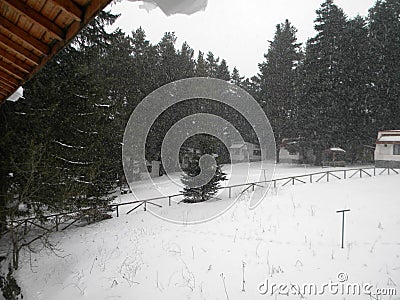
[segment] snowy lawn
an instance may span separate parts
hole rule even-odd
[[[205,223],[194,225],[179,225],[166,222],[140,209],[130,214],[80,228],[76,227],[52,234],[52,239],[60,250],[56,254],[45,249],[37,254],[25,255],[23,267],[16,273],[26,299],[244,299],[352,299],[400,299],[400,200],[398,196],[399,175],[382,175],[376,177],[281,187],[269,191],[267,196],[254,211],[247,208],[249,193],[241,197],[231,209],[220,217]],[[348,284],[360,284],[362,294],[364,287],[373,293],[380,287],[386,293],[398,293],[394,296],[354,296],[347,293]],[[276,177],[314,172],[320,170],[297,167],[278,167]],[[230,199],[221,196],[222,200],[198,204],[201,210],[214,211]],[[160,209],[160,214],[179,216],[185,209],[186,203]],[[352,210],[346,214],[345,226],[345,248],[341,250],[341,215],[335,211],[347,208]],[[322,295],[315,295],[304,290],[304,285],[314,285]],[[175,186],[169,186],[165,178],[159,178],[164,181],[166,191],[174,192]],[[129,201],[130,195],[123,195],[119,201]],[[138,188],[147,189],[143,182]],[[259,188],[254,197],[262,194]],[[289,296],[279,294],[278,285],[281,293],[289,293]],[[142,194],[152,196],[148,190]],[[295,295],[297,290],[304,295]]]

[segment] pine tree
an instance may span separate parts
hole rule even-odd
[[[231,79],[229,70],[227,64],[226,60],[224,59],[222,59],[220,64],[217,67],[216,73],[215,77],[219,79],[226,80],[224,81],[228,81]]]
[[[179,72],[180,74],[180,78],[189,78],[194,76],[195,65],[194,56],[194,51],[185,41],[182,45],[181,49],[179,52],[179,58],[178,58],[180,66]]]
[[[179,56],[177,51],[175,48],[176,38],[175,34],[170,32],[166,32],[161,40],[158,44],[158,50],[159,60],[158,65],[159,69],[158,76],[159,74],[158,82],[160,86],[174,81],[181,78],[179,70],[180,70],[179,60]]]
[[[192,185],[195,185],[197,181],[195,177],[199,175],[201,170],[199,163],[199,157],[194,157],[189,163],[188,168],[184,170],[184,173],[181,179],[182,182],[185,186],[182,192],[184,196],[183,202],[190,203],[194,203],[203,202],[208,200],[212,198],[217,193],[220,186],[221,181],[227,180],[226,175],[222,170],[222,165],[220,164],[214,165],[210,164],[206,164],[203,169],[204,175],[206,177],[213,174],[212,178],[206,184],[197,187]]]
[[[114,110],[115,104],[109,97],[107,79],[101,76],[105,65],[103,60],[110,51],[114,33],[107,33],[103,28],[115,20],[115,16],[102,12],[76,38],[73,42],[62,51],[25,85],[25,98],[15,103],[7,103],[1,107],[1,116],[5,118],[0,127],[2,137],[0,141],[7,143],[6,150],[1,153],[0,161],[1,177],[6,179],[0,183],[2,192],[0,205],[8,209],[0,212],[0,222],[6,218],[14,219],[25,214],[36,217],[40,222],[45,222],[43,215],[52,211],[57,212],[71,210],[90,205],[95,206],[106,204],[114,197],[110,194],[115,190],[116,171],[115,154],[115,137],[112,132],[120,125],[114,122],[117,118]],[[33,241],[47,238],[29,226],[23,230],[12,228],[13,260],[14,269],[18,267],[19,250],[30,245],[25,236],[33,237]],[[19,208],[22,203],[28,209],[23,213]],[[12,124],[12,130],[6,127]]]
[[[281,144],[283,138],[296,137],[297,132],[296,128],[297,106],[296,68],[302,57],[301,48],[301,44],[297,43],[296,30],[287,19],[284,23],[277,25],[274,40],[270,42],[268,51],[264,56],[266,60],[259,65],[260,71],[260,89],[259,100],[268,117],[274,132],[277,145]],[[277,160],[279,163],[279,147],[277,147]]]
[[[63,91],[67,100],[59,105],[64,108],[57,111],[62,128],[57,128],[55,135],[57,157],[64,168],[68,170],[67,182],[77,188],[77,194],[73,197],[75,205],[87,205],[87,203],[97,203],[113,199],[110,194],[115,186],[117,174],[116,161],[112,154],[119,150],[118,141],[121,137],[115,129],[121,124],[115,114],[116,102],[110,98],[109,87],[110,80],[101,75],[107,60],[107,55],[113,47],[113,43],[121,36],[120,32],[108,34],[103,27],[115,21],[115,16],[107,13],[101,13],[88,28],[81,32],[77,40],[78,47],[74,49],[73,45],[69,47],[69,51],[61,62],[71,66],[71,72],[67,78],[74,78],[72,84],[67,80],[66,84],[73,86]],[[98,32],[93,36],[92,31]],[[129,53],[125,54],[129,57]]]
[[[195,67],[195,76],[198,77],[208,77],[207,64],[204,58],[204,53],[200,51],[199,50],[198,55]]]
[[[208,76],[214,78],[216,78],[219,64],[219,58],[215,58],[214,54],[210,51],[207,54],[206,58],[207,72]]]
[[[23,142],[18,157],[10,153],[13,164],[13,181],[19,183],[13,185],[14,189],[11,194],[23,195],[29,202],[38,204],[37,214],[41,213],[39,204],[45,204],[51,209],[57,210],[72,209],[92,203],[106,202],[112,199],[110,194],[115,186],[117,161],[113,158],[117,137],[112,135],[117,127],[114,106],[108,96],[106,78],[99,75],[103,70],[102,60],[110,49],[111,34],[105,32],[103,27],[116,19],[113,15],[102,13],[80,33],[72,44],[68,46],[33,79],[25,85],[25,98],[14,105],[22,127],[15,127],[15,134]],[[34,181],[30,180],[25,174],[34,174]],[[22,190],[30,193],[21,194]]]
[[[373,130],[372,134],[376,136],[377,130],[383,130],[398,129],[400,122],[400,63],[399,59],[400,47],[400,21],[399,17],[400,13],[400,2],[397,0],[378,0],[370,10],[369,17],[369,25],[370,43],[369,48],[370,54],[370,65],[373,76],[372,77],[371,107],[373,118]]]
[[[238,86],[241,86],[242,82],[244,78],[244,77],[241,76],[238,69],[235,66],[234,68],[231,75],[231,83],[232,83]]]
[[[376,138],[372,123],[371,104],[372,78],[370,55],[367,24],[364,18],[358,16],[347,22],[343,37],[343,44],[347,46],[343,50],[343,72],[347,75],[343,77],[342,90],[344,100],[341,104],[343,108],[341,117],[347,128],[342,133],[342,139],[343,147],[346,149],[348,158],[352,161],[363,160],[363,145],[373,145]]]
[[[246,91],[256,99],[258,99],[259,96],[261,92],[260,85],[260,78],[257,76],[252,76],[251,78],[247,78],[243,81],[242,85],[242,88],[246,90]]]
[[[136,31],[132,32],[132,44],[133,50],[132,52],[133,60],[131,68],[132,70],[132,74],[130,78],[131,82],[132,90],[128,105],[130,115],[138,103],[146,96],[157,88],[161,86],[158,80],[159,74],[158,62],[159,64],[158,53],[158,47],[151,44],[146,38],[146,34],[142,28],[138,28]]]
[[[191,53],[192,51],[187,44],[184,45],[182,51],[177,51],[175,47],[176,37],[174,33],[166,32],[161,40],[157,45],[157,53],[158,61],[156,65],[157,68],[153,77],[156,77],[157,88],[168,83],[187,77],[193,71],[190,70],[191,60]],[[176,120],[181,113],[179,110],[174,109],[170,111],[169,118],[158,118],[157,122],[151,127],[149,136],[146,141],[146,159],[149,161],[160,159],[161,145],[166,132],[165,129],[170,127],[170,120]]]
[[[322,150],[334,146],[342,147],[345,142],[345,136],[342,134],[347,130],[346,126],[346,122],[343,118],[345,115],[345,103],[350,100],[346,94],[347,90],[344,85],[346,77],[344,65],[346,59],[344,49],[349,46],[344,44],[344,39],[347,23],[347,19],[342,9],[336,6],[332,0],[326,0],[317,11],[317,17],[315,21],[316,36],[310,39],[307,43],[305,60],[301,67],[300,74],[302,88],[301,95],[299,102],[299,127],[308,145],[313,148],[316,156],[316,163],[320,165],[322,157]]]

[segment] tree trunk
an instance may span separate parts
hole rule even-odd
[[[276,163],[279,163],[280,161],[280,148],[278,145],[276,148]]]
[[[318,147],[319,148],[315,149],[315,165],[318,166],[322,166],[322,149]]]
[[[2,233],[6,231],[7,227],[7,220],[6,205],[7,185],[7,176],[6,172],[4,168],[0,166],[0,238],[2,235]]]

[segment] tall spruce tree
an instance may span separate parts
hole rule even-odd
[[[207,64],[204,58],[204,53],[200,51],[199,50],[198,55],[196,60],[195,69],[195,76],[198,77],[207,77],[208,75]]]
[[[373,145],[376,138],[375,132],[372,137],[371,134],[374,131],[372,127],[371,94],[372,87],[371,82],[371,67],[370,54],[368,36],[368,30],[366,20],[359,16],[347,22],[343,37],[343,43],[346,47],[343,47],[343,71],[345,75],[342,82],[342,90],[343,96],[341,121],[345,124],[346,128],[342,131],[342,146],[346,149],[348,159],[353,161],[363,160],[364,147]]]
[[[373,130],[372,135],[376,136],[376,130],[383,130],[398,129],[400,122],[400,62],[399,58],[400,48],[400,21],[399,17],[400,13],[400,2],[396,0],[378,0],[370,10],[369,17],[369,25],[370,43],[369,47],[371,62],[371,69],[373,76],[371,81],[373,87],[371,92],[372,102],[371,108],[373,116]]]
[[[228,81],[231,79],[229,70],[227,64],[226,60],[224,59],[222,59],[220,64],[217,66],[216,75],[215,77],[219,79],[226,80],[224,81]]]
[[[299,103],[299,123],[302,133],[308,145],[312,147],[316,155],[316,163],[320,165],[322,158],[322,150],[332,146],[342,146],[345,142],[345,137],[343,134],[347,128],[343,118],[345,114],[345,103],[349,100],[346,95],[347,90],[344,85],[346,77],[344,66],[345,56],[344,48],[348,46],[344,44],[344,39],[347,23],[347,19],[342,9],[336,6],[332,0],[326,0],[317,11],[317,16],[315,23],[316,36],[308,40],[306,50],[306,56],[300,72],[302,88],[301,97]]]
[[[215,58],[214,54],[210,51],[207,54],[206,58],[207,72],[208,76],[214,78],[218,77],[217,76],[218,67],[219,63],[219,58]]]
[[[189,78],[194,76],[195,64],[194,55],[194,51],[185,41],[182,45],[181,49],[179,52],[180,69],[179,70],[181,79],[182,78]]]
[[[57,212],[76,209],[82,207],[103,205],[113,198],[110,194],[115,190],[116,174],[114,152],[115,137],[113,133],[118,126],[116,122],[115,103],[110,101],[107,84],[100,75],[105,65],[102,61],[110,50],[111,43],[114,33],[107,33],[103,28],[115,20],[115,16],[102,11],[77,37],[73,42],[62,51],[25,85],[25,98],[15,103],[7,103],[0,108],[3,119],[0,127],[2,136],[1,141],[7,143],[6,151],[2,151],[0,159],[0,168],[6,180],[0,183],[2,192],[0,206],[8,208],[0,213],[0,222],[9,219],[14,220],[22,215],[36,216],[37,221],[47,222],[43,215],[53,211]],[[29,226],[24,229],[11,227],[11,238],[13,250],[12,260],[14,269],[18,268],[20,250],[35,241],[41,239],[45,240],[46,235]]]
[[[245,90],[256,99],[257,99],[258,102],[261,103],[259,99],[260,97],[261,92],[260,83],[260,77],[258,76],[253,76],[250,78],[246,78],[242,83],[242,88]]]
[[[115,128],[115,115],[111,108],[105,89],[106,84],[99,75],[102,69],[100,61],[109,49],[111,34],[105,32],[104,27],[115,20],[115,16],[103,12],[80,33],[71,45],[67,47],[34,78],[25,85],[25,98],[14,104],[6,104],[13,107],[7,113],[6,118],[17,124],[12,131],[7,131],[17,148],[11,147],[3,159],[8,161],[7,172],[9,176],[7,193],[9,201],[13,201],[16,208],[21,201],[30,204],[35,210],[36,215],[43,213],[43,205],[54,210],[72,209],[90,203],[109,199],[115,183],[115,160],[111,160],[109,150],[115,142],[112,132]]]
[[[138,28],[136,31],[132,32],[132,45],[133,49],[132,54],[133,57],[131,81],[133,90],[131,96],[128,106],[130,109],[129,115],[140,101],[152,91],[160,86],[158,79],[160,70],[158,66],[159,61],[158,56],[158,47],[151,44],[149,40],[146,39],[146,34],[142,28]]]
[[[176,39],[177,39],[174,33],[166,32],[161,40],[158,44],[158,49],[159,61],[158,65],[159,69],[158,76],[159,74],[158,81],[159,86],[169,83],[181,78],[179,75],[180,73],[179,56],[177,51],[175,47]]]
[[[283,138],[288,138],[295,137],[298,133],[296,128],[297,104],[296,69],[302,57],[301,48],[301,44],[297,43],[296,33],[296,29],[287,19],[285,22],[276,26],[276,30],[274,38],[270,43],[268,51],[264,56],[266,60],[259,65],[260,73],[260,89],[259,100],[267,115],[272,126],[277,144],[277,160],[279,163],[279,146]]]
[[[235,66],[232,71],[231,78],[230,82],[238,86],[241,86],[242,82],[244,79],[244,77],[240,75],[239,71]]]

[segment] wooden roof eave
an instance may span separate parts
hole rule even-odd
[[[43,67],[64,47],[102,10],[112,1],[110,0],[45,0],[43,7],[47,6],[53,9],[34,9],[29,5],[29,1],[23,2],[20,0],[0,0],[0,4],[3,8],[0,12],[0,105],[23,84],[30,79]],[[59,11],[58,16],[50,16],[45,14],[52,11]],[[63,16],[64,23],[62,25],[59,20],[59,15]]]

